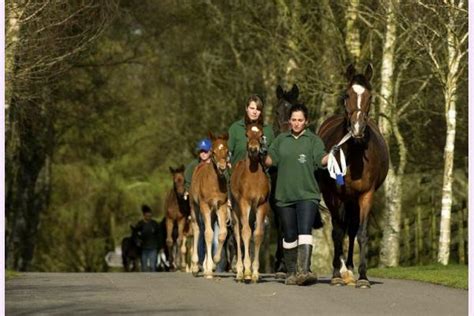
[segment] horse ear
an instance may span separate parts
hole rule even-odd
[[[171,173],[175,173],[175,171],[170,165],[169,169]]]
[[[366,68],[365,73],[365,77],[369,82],[372,77],[373,73],[373,68],[371,63],[369,63]]]
[[[281,99],[283,97],[284,93],[284,92],[281,86],[279,84],[276,89],[276,93],[277,99]]]
[[[213,141],[216,139],[216,138],[212,132],[210,131],[208,131],[208,135],[212,142]]]
[[[229,139],[229,135],[228,132],[226,132],[220,137],[226,141]]]
[[[351,64],[347,67],[346,72],[346,77],[348,81],[352,81],[353,77],[355,76],[356,70],[354,66],[352,65],[354,64]]]
[[[292,88],[290,94],[291,92],[292,98],[293,100],[297,100],[299,95],[299,89],[297,85],[295,84],[293,84]]]
[[[130,229],[133,230],[135,229],[134,225],[130,224]]]
[[[181,164],[178,169],[182,172],[186,169],[185,168],[184,164]]]

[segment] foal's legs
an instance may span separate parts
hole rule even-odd
[[[217,250],[213,259],[215,264],[219,263],[221,259],[221,254],[223,246],[227,236],[227,223],[228,209],[227,202],[219,207],[217,214],[219,227],[218,244]]]
[[[204,277],[209,279],[213,277],[213,273],[212,246],[213,232],[211,220],[211,210],[207,203],[200,202],[200,206],[201,214],[202,214],[205,226],[205,235],[206,251],[206,255],[205,260],[203,264],[204,273]]]
[[[242,256],[241,245],[240,226],[240,222],[238,217],[234,210],[232,213],[232,215],[234,219],[233,228],[236,244],[237,257],[236,270],[237,271],[236,276],[236,281],[242,281],[243,279],[243,269]]]
[[[254,258],[252,266],[252,282],[258,282],[259,278],[259,259],[260,247],[262,243],[264,234],[264,221],[266,216],[269,209],[269,205],[268,201],[261,205],[257,208],[256,219],[256,224],[254,232]]]
[[[200,231],[196,215],[195,206],[196,206],[194,202],[195,201],[191,201],[191,223],[193,231],[193,245],[192,262],[191,269],[194,276],[197,276],[199,269],[198,264],[199,260],[198,253],[198,244],[200,233]]]
[[[341,270],[341,258],[343,254],[343,240],[345,232],[345,226],[340,211],[341,204],[337,202],[337,206],[333,205],[328,205],[331,212],[332,223],[333,227],[332,233],[332,237],[334,245],[333,270],[333,276],[331,280],[331,285],[345,285],[341,277],[340,268]]]
[[[173,250],[173,240],[172,236],[174,225],[174,220],[168,217],[166,219],[166,230],[167,234],[166,243],[167,249],[168,247],[169,257],[170,269],[173,270],[176,268],[174,260],[175,260]]]
[[[185,254],[186,250],[185,243],[184,244],[183,245],[183,241],[185,242],[184,234],[184,227],[186,219],[187,218],[183,217],[179,219],[178,220],[178,233],[177,244],[179,260],[177,260],[177,265],[183,272],[185,269],[186,265],[185,258]]]
[[[251,233],[251,229],[249,224],[250,206],[248,202],[244,199],[240,199],[239,203],[240,215],[241,216],[240,221],[242,225],[242,237],[244,245],[244,278],[246,281],[250,281],[252,277],[251,266],[251,262],[249,250],[250,244]]]
[[[348,271],[342,276],[345,284],[348,285],[356,285],[355,280],[353,275],[354,265],[353,261],[354,243],[355,239],[359,226],[359,209],[358,204],[353,201],[345,202],[345,219],[346,227],[348,228],[349,244],[347,259],[346,263]]]

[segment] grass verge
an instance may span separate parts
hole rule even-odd
[[[5,270],[5,280],[9,280],[13,278],[18,276],[19,274],[18,272],[10,270]]]
[[[369,277],[376,277],[394,279],[401,279],[421,281],[435,284],[444,285],[450,287],[468,290],[468,266],[464,265],[452,264],[445,266],[438,264],[432,264],[434,265],[387,268],[375,268],[369,269],[368,273]]]

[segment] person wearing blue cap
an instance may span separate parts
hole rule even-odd
[[[184,172],[185,182],[185,198],[187,199],[189,194],[189,190],[191,185],[192,180],[192,176],[196,167],[201,163],[211,163],[211,152],[212,144],[211,140],[207,138],[203,138],[197,142],[196,149],[198,153],[198,157],[189,163],[186,167]],[[201,233],[199,237],[198,246],[198,251],[199,263],[201,266],[205,256],[205,250],[204,235],[205,234]],[[204,224],[199,215],[197,213],[198,223],[200,231],[204,233]]]

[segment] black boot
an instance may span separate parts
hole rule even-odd
[[[285,282],[286,285],[296,285],[296,269],[297,255],[298,251],[296,247],[295,248],[289,249],[284,249],[284,259],[287,271]]]
[[[298,246],[297,257],[297,266],[296,283],[299,285],[306,285],[313,284],[317,282],[317,276],[312,273],[310,269],[311,261],[312,249],[312,245],[308,244],[303,244]]]

